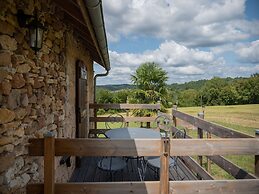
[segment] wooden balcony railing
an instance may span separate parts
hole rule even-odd
[[[96,130],[97,128],[97,123],[100,122],[122,122],[126,123],[127,127],[129,124],[129,122],[140,122],[141,124],[146,123],[146,127],[150,129],[150,123],[154,122],[157,116],[158,115],[150,116],[130,116],[130,111],[135,110],[152,110],[157,112],[158,114],[159,110],[160,112],[161,106],[158,102],[158,104],[133,104],[126,103],[122,104],[91,104],[90,103],[89,108],[94,110],[94,116],[90,117],[89,121],[94,124],[94,129],[90,129],[89,133],[94,136],[99,133],[103,133],[108,129],[100,129]],[[97,111],[100,109],[104,109],[115,110],[124,111],[126,112],[126,116],[122,117],[112,117],[108,116],[104,117],[103,116],[99,117],[97,115]]]
[[[97,139],[67,139],[55,138],[52,136],[48,136],[43,139],[30,139],[29,151],[29,155],[34,156],[44,156],[44,183],[28,184],[27,191],[28,194],[51,194],[76,193],[80,194],[86,193],[97,194],[117,193],[124,194],[128,193],[147,194],[167,194],[206,193],[234,193],[238,194],[245,193],[254,194],[258,193],[259,187],[259,179],[249,180],[210,180],[188,181],[169,181],[169,156],[184,156],[205,155],[210,156],[217,155],[240,154],[245,155],[250,154],[255,155],[259,155],[259,139],[255,138],[238,138],[232,139],[228,138],[216,139],[160,139],[145,139],[123,140]],[[160,156],[161,161],[160,172],[160,181],[126,182],[74,183],[54,183],[55,172],[54,161],[55,156],[64,156],[62,155],[83,156]]]
[[[192,116],[177,110],[177,107],[174,107],[172,113],[173,118],[175,126],[172,129],[172,131],[178,131],[177,124],[177,119],[182,120],[198,128],[197,133],[198,131],[198,137],[202,139],[204,130],[207,134],[212,134],[220,138],[254,138],[254,137],[234,130],[217,124],[213,123],[207,121],[202,118]],[[219,154],[213,154],[216,156],[205,156],[208,158],[207,163],[207,169],[208,173],[204,172],[204,168],[200,168],[202,165],[202,156],[199,157],[199,161],[198,163],[188,156],[182,158],[186,165],[190,167],[194,172],[198,174],[201,179],[210,179],[209,174],[210,170],[209,168],[210,160],[228,173],[236,179],[256,179],[256,176],[246,171],[229,160]],[[191,137],[187,135],[187,138],[191,138]],[[209,135],[208,138],[211,138],[211,135]],[[254,144],[249,144],[252,146]]]

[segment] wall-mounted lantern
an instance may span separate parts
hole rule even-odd
[[[17,17],[20,27],[25,27],[29,29],[29,33],[30,39],[29,43],[31,48],[36,52],[40,50],[42,48],[43,36],[43,32],[45,28],[44,28],[43,24],[39,21],[38,17],[37,10],[36,10],[34,15],[29,15],[25,14],[22,10],[18,10]]]

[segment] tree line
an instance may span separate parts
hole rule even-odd
[[[205,106],[224,105],[259,104],[259,73],[254,74],[247,78],[223,78],[215,77],[209,80],[205,80],[193,81],[182,84],[175,84],[167,85],[166,83],[168,79],[167,74],[158,64],[152,63],[143,63],[131,77],[132,85],[125,85],[125,90],[120,86],[119,90],[112,91],[104,88],[97,88],[97,92],[96,97],[97,103],[157,103],[159,100],[163,108],[168,108],[175,104],[182,107],[207,105]]]

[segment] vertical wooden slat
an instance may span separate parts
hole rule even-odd
[[[44,135],[44,194],[54,194],[55,192],[55,139],[53,134],[49,132]]]
[[[255,155],[255,174],[259,179],[259,155]],[[255,132],[255,137],[258,138],[259,138],[259,129],[256,129]]]
[[[126,112],[126,116],[129,117],[129,109],[127,109]],[[126,127],[129,127],[129,122],[126,122]],[[129,104],[129,100],[127,96],[127,98],[126,103]]]
[[[207,172],[211,173],[211,160],[207,157],[206,156],[207,162],[207,167],[206,165],[207,169],[206,168]],[[207,138],[210,139],[211,139],[211,133],[209,132],[207,132]]]
[[[162,153],[160,157],[160,194],[169,194],[169,168],[170,146],[170,142],[169,138],[166,138],[161,140],[161,153]]]
[[[175,116],[174,115],[174,110],[177,110],[177,105],[173,105],[172,113],[173,117],[173,121],[174,127],[177,127],[177,120]]]
[[[198,135],[197,133],[198,137],[198,138],[202,139],[203,137],[203,130],[200,128],[198,128],[197,131]],[[202,165],[202,160],[203,160],[202,156],[198,156],[198,161],[200,165],[201,167]],[[198,113],[198,117],[204,119],[204,114],[202,113]]]

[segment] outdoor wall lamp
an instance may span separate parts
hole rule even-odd
[[[45,28],[44,28],[43,24],[39,21],[38,16],[37,10],[36,9],[34,15],[29,15],[25,14],[22,10],[18,10],[17,17],[20,27],[25,27],[29,29],[29,38],[30,38],[29,42],[30,46],[35,52],[36,53],[42,48],[43,36],[43,32]]]

